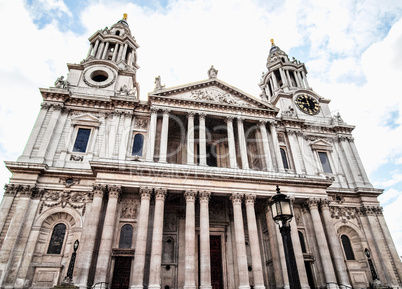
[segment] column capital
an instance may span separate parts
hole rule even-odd
[[[203,191],[199,191],[199,198],[200,202],[209,202],[210,197],[211,193],[210,191],[202,190]]]
[[[153,107],[150,108],[150,113],[153,114],[157,114],[159,110],[160,109]]]
[[[245,118],[241,116],[237,117],[237,122],[239,123],[243,123],[243,122]]]
[[[141,199],[150,199],[152,192],[153,189],[150,187],[140,187],[139,190],[141,197]]]
[[[185,197],[187,202],[190,201],[195,201],[196,195],[197,195],[197,191],[193,190],[186,190],[184,194],[184,198]]]
[[[195,112],[193,111],[187,111],[187,113],[186,117],[189,118],[194,118]]]
[[[265,126],[268,122],[268,120],[259,120],[258,122],[259,126]]]
[[[328,208],[330,203],[332,202],[328,199],[321,199],[321,207],[324,208]]]
[[[166,116],[166,115],[169,116],[169,113],[172,111],[169,109],[163,109],[163,115]]]
[[[155,199],[158,200],[162,200],[164,201],[167,194],[167,189],[163,188],[156,188],[155,191]]]
[[[107,190],[107,186],[105,185],[98,184],[94,184],[93,187],[93,192],[94,196],[98,196],[102,197],[103,196],[105,191]]]
[[[243,194],[241,193],[232,193],[231,197],[230,198],[231,202],[232,200],[233,205],[236,204],[241,204],[242,202]]]
[[[228,123],[232,123],[234,118],[233,116],[226,116],[225,118],[225,122]]]
[[[109,194],[109,199],[110,197],[114,197],[118,198],[121,194],[122,190],[121,191],[121,186],[113,185],[112,186],[108,186]]]
[[[245,204],[248,205],[254,205],[256,198],[256,194],[252,193],[246,193],[244,196],[245,200]]]
[[[306,203],[310,209],[315,207],[316,208],[318,209],[318,207],[320,203],[320,199],[318,198],[309,198],[306,202]]]
[[[207,115],[206,113],[202,112],[203,113],[199,113],[199,119],[205,119]]]

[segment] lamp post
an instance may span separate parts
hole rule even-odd
[[[282,236],[283,243],[285,254],[286,263],[290,289],[301,289],[300,281],[298,273],[297,265],[292,243],[291,234],[290,222],[293,217],[293,211],[290,199],[286,195],[281,193],[278,184],[276,190],[277,194],[272,197],[271,202],[271,210],[274,221],[279,225],[280,232]]]
[[[79,246],[79,242],[80,241],[76,240],[73,247],[74,251],[72,254],[67,272],[67,274],[65,278],[64,279],[63,283],[68,283],[68,284],[72,283],[74,267],[75,263],[76,256],[76,252]]]

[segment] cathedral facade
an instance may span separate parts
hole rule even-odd
[[[261,96],[255,98],[217,78],[218,71],[211,66],[206,80],[169,88],[162,85],[160,77],[155,78],[155,88],[146,101],[139,99],[139,85],[136,80],[138,45],[129,28],[128,21],[124,18],[111,27],[98,31],[89,38],[90,48],[86,58],[80,64],[68,64],[68,78],[58,78],[53,87],[40,89],[43,99],[39,114],[24,151],[17,161],[5,161],[12,175],[0,206],[0,288],[51,288],[64,282],[81,288],[141,289],[203,288],[212,289],[289,288],[284,247],[280,232],[272,217],[270,203],[278,188],[292,200],[294,216],[290,224],[298,275],[302,288],[366,288],[370,286],[400,288],[402,284],[402,266],[377,199],[382,192],[370,183],[351,135],[354,127],[344,122],[340,115],[332,115],[329,106],[330,101],[313,91],[309,85],[305,64],[289,56],[272,42],[267,61],[267,70],[260,79]]]

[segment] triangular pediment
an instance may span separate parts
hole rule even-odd
[[[321,150],[332,151],[333,147],[332,144],[324,140],[320,139],[311,143],[310,146],[315,150]]]
[[[207,80],[171,88],[164,88],[150,94],[150,97],[165,97],[174,100],[207,103],[212,103],[217,105],[230,106],[235,106],[241,108],[264,109],[274,111],[278,110],[270,104],[264,102],[244,92],[217,79],[210,79]]]
[[[99,127],[100,125],[100,121],[98,118],[91,114],[87,113],[79,115],[73,117],[71,121],[73,125],[82,125]]]

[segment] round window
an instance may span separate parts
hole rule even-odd
[[[106,71],[102,70],[97,70],[93,72],[92,72],[90,76],[91,79],[96,82],[102,82],[107,80],[108,79],[108,75]]]

